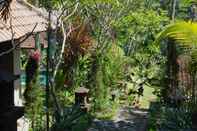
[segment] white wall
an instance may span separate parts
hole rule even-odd
[[[18,79],[14,81],[14,102],[16,106],[22,106],[22,97],[21,88],[20,79]],[[20,65],[20,48],[18,48],[14,50],[13,53],[14,56],[13,57],[14,64],[12,65],[14,66],[13,69],[14,75],[19,75],[21,74]]]

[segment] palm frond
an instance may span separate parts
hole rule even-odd
[[[197,23],[185,22],[177,22],[179,23],[175,23],[168,26],[160,33],[158,35],[154,43],[154,44],[158,44],[163,40],[168,38],[174,40],[175,42],[176,43],[180,45],[183,49],[191,51],[191,55],[194,61],[197,61],[197,43]]]
[[[10,7],[12,0],[0,0],[0,16],[5,22],[7,20],[10,14]]]
[[[157,44],[162,40],[168,38],[175,40],[175,41],[181,45],[184,45],[189,47],[193,46],[197,46],[197,23],[181,22],[173,24],[172,24],[167,27],[160,33],[159,34],[156,39],[155,42],[155,44]]]

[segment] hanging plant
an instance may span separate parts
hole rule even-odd
[[[37,49],[36,51],[32,52],[30,55],[26,68],[26,84],[28,85],[33,80],[35,75],[38,68],[38,66],[40,58],[40,53]]]
[[[40,56],[40,52],[41,51],[37,50],[33,52],[31,52],[27,65],[26,66],[25,72],[26,70],[26,88],[24,94],[24,96],[27,102],[28,97],[28,93],[31,89],[32,85],[32,82],[33,84],[35,79],[36,81],[35,77],[36,79],[36,74],[38,69],[40,58],[41,54]]]

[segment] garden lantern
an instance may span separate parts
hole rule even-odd
[[[80,106],[80,107],[84,109],[84,108],[87,109],[87,104],[88,106],[87,101],[89,89],[82,87],[81,87],[79,88],[75,91],[75,104]]]

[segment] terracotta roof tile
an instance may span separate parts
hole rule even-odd
[[[28,5],[21,1],[19,1],[13,0],[12,4],[11,5],[11,12],[12,24],[14,35],[14,39],[18,39],[28,33],[32,32],[32,31],[36,24],[37,24],[36,28],[35,28],[34,32],[41,32],[46,31],[46,27],[47,21],[45,18],[40,15],[40,13],[33,9]],[[10,25],[10,21],[8,18],[7,22],[4,22],[1,18],[0,21],[0,42],[8,41],[12,39],[12,35]]]

